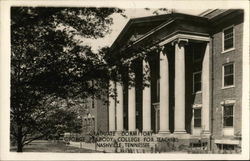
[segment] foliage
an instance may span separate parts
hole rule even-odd
[[[11,34],[12,54],[12,61],[13,81],[18,80],[17,76],[24,78],[26,79],[21,82],[28,82],[31,86],[50,94],[60,94],[61,97],[72,95],[80,91],[78,94],[86,95],[93,90],[92,89],[86,92],[88,93],[81,92],[92,87],[88,81],[97,78],[105,78],[106,74],[105,64],[99,57],[98,55],[92,52],[90,47],[82,44],[83,42],[75,37],[80,36],[87,38],[93,38],[102,37],[109,32],[109,27],[112,23],[112,18],[107,17],[116,12],[121,12],[121,9],[109,8],[41,8],[12,8]],[[33,80],[28,80],[31,76]],[[78,83],[82,83],[81,87]]]
[[[31,141],[48,135],[52,133],[59,133],[66,130],[71,130],[66,128],[71,127],[75,129],[73,125],[75,122],[76,113],[67,108],[61,109],[59,104],[55,105],[50,104],[57,101],[57,97],[66,100],[75,99],[79,100],[79,98],[83,99],[98,92],[98,89],[93,86],[92,80],[99,80],[101,86],[105,86],[105,82],[109,77],[107,65],[97,54],[92,52],[90,47],[84,44],[83,38],[96,38],[103,37],[110,32],[109,26],[114,22],[110,16],[114,13],[122,13],[123,10],[116,8],[67,8],[59,7],[55,8],[51,7],[12,7],[11,10],[11,133],[17,143],[17,151],[22,151],[22,147]],[[61,123],[66,121],[70,123],[67,125]]]
[[[153,10],[149,8],[145,8],[145,10],[150,11],[151,11],[153,15],[157,15],[164,14],[172,13],[175,11],[173,9],[169,10],[171,9],[163,8],[153,9]]]
[[[90,46],[86,45],[84,41],[85,38],[101,38],[110,33],[110,27],[113,23],[112,14],[116,13],[121,14],[124,18],[123,10],[118,8],[76,8],[54,7],[12,7],[11,10],[11,133],[17,143],[17,150],[21,152],[23,146],[33,140],[53,134],[66,131],[73,132],[80,125],[76,118],[85,109],[80,107],[74,108],[76,104],[89,97],[101,97],[105,91],[102,89],[108,89],[108,80],[112,79],[119,81],[128,82],[128,84],[133,84],[135,78],[134,71],[131,70],[131,66],[135,66],[143,59],[150,59],[145,53],[150,51],[142,47],[133,48],[127,46],[126,49],[113,55],[109,48],[103,48],[97,53],[93,53]],[[66,100],[67,107],[61,108],[62,105],[66,103],[61,100]],[[165,12],[168,10],[162,9],[158,9]],[[156,10],[154,14],[159,13]],[[151,78],[146,77],[146,80]]]

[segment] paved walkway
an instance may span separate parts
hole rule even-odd
[[[72,146],[75,147],[88,149],[93,150],[95,150],[95,143],[91,143],[79,142],[72,142],[72,140],[68,146]]]
[[[101,152],[105,152],[103,151],[108,152],[113,152],[113,149],[111,148],[104,147],[106,148],[100,147],[98,147],[94,144],[96,143],[92,143],[78,142],[72,142],[72,140],[68,146],[71,146],[81,148],[92,150],[95,150]]]

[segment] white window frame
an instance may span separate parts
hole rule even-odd
[[[226,136],[233,136],[234,134],[235,118],[235,100],[226,100],[222,102],[221,101],[222,111],[222,119],[223,135]],[[233,126],[228,126],[228,127],[226,126],[225,128],[224,123],[224,110],[225,106],[229,106],[232,105],[233,107]]]
[[[202,104],[193,104],[192,109],[192,127],[191,128],[193,137],[194,136],[200,136],[202,132],[203,127],[202,118],[203,117],[202,110]],[[197,109],[201,109],[201,127],[194,127],[194,110]]]
[[[230,63],[223,64],[222,67],[222,89],[225,89],[235,87],[235,63],[234,62],[230,62]],[[233,65],[233,78],[234,76],[233,80],[233,84],[234,85],[224,86],[224,67],[228,65]]]
[[[222,123],[224,129],[227,129],[234,128],[235,112],[235,104],[225,104],[221,107],[223,107],[223,111],[222,109],[223,115],[222,121],[223,125]],[[231,126],[224,126],[224,112],[225,106],[232,106],[233,110],[233,125]]]
[[[193,106],[193,128],[196,129],[202,129],[202,106],[198,106],[200,107],[196,107],[194,108]],[[195,127],[195,124],[194,126],[195,122],[195,120],[194,122],[195,118],[194,111],[200,109],[201,111],[201,117],[200,115],[201,122],[201,126],[199,127]]]
[[[196,71],[198,72],[193,72],[192,82],[193,84],[193,94],[200,93],[202,92],[202,71]],[[195,93],[195,79],[194,79],[196,74],[197,74],[200,73],[201,75],[201,87],[200,91],[196,91]]]
[[[225,53],[230,51],[235,50],[235,27],[236,26],[233,25],[229,26],[223,29],[222,32],[222,53]],[[233,47],[230,48],[225,50],[224,47],[224,31],[230,28],[233,28]]]

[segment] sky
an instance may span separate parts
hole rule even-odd
[[[114,24],[111,27],[111,33],[107,35],[103,38],[95,39],[83,39],[84,43],[89,45],[92,46],[92,50],[95,52],[97,52],[99,48],[101,48],[105,46],[109,46],[109,48],[118,36],[122,30],[129,20],[129,19],[134,18],[149,16],[152,16],[152,11],[155,9],[152,9],[149,11],[142,8],[131,8],[129,9],[125,9],[125,10],[124,14],[128,17],[126,18],[123,17],[119,14],[114,14],[112,15],[113,21]],[[187,9],[176,9],[173,11],[177,12],[195,15],[197,15],[205,11],[204,9],[189,10]]]

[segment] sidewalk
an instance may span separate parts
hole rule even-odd
[[[71,146],[75,147],[88,149],[92,150],[96,150],[95,147],[95,143],[91,143],[79,142],[74,142],[70,141],[70,144],[67,146]]]
[[[95,143],[91,143],[79,142],[74,142],[70,141],[70,144],[68,146],[76,147],[81,148],[92,150],[98,151],[101,152],[105,152],[103,151],[108,152],[114,152],[114,148],[102,147],[95,147]]]

